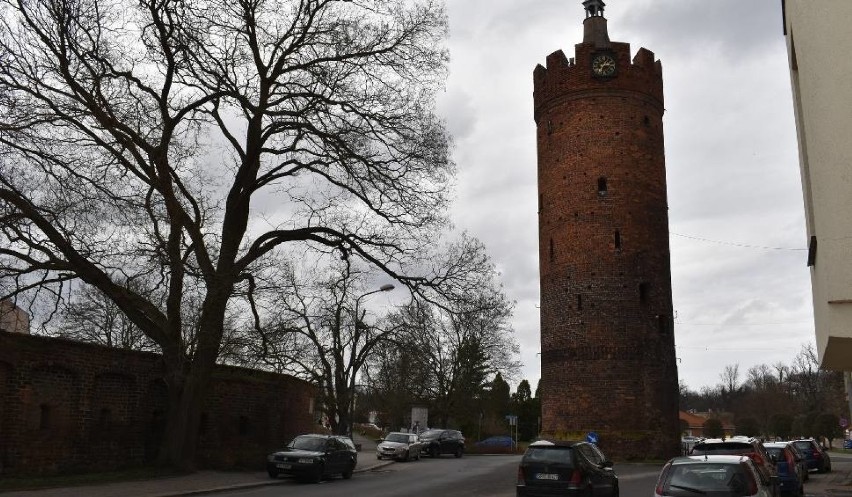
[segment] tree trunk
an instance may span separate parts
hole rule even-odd
[[[199,320],[195,352],[191,359],[185,356],[182,345],[164,353],[166,383],[168,388],[168,401],[166,429],[158,459],[161,464],[181,470],[190,471],[195,470],[195,460],[202,407],[206,397],[218,356],[223,331],[224,313],[230,291],[230,287],[218,288],[219,291],[211,290],[205,300]]]

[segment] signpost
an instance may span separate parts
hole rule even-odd
[[[513,451],[517,449],[518,427],[518,415],[507,415],[506,418],[510,427],[510,435],[511,433],[511,427],[514,427],[513,445]]]
[[[593,432],[589,432],[586,436],[586,441],[592,444],[597,444],[599,440],[599,437],[597,433],[592,431]]]

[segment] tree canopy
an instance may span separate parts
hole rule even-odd
[[[383,272],[416,294],[437,287],[463,295],[470,283],[465,277],[482,260],[461,245],[438,265],[432,255],[435,240],[447,224],[448,187],[454,172],[446,131],[432,109],[446,72],[446,17],[441,3],[433,0],[203,0],[31,0],[0,3],[0,295],[21,302],[46,297],[61,301],[69,281],[82,280],[112,302],[163,354],[169,396],[168,423],[160,458],[165,464],[192,465],[200,415],[199,406],[224,339],[226,315],[236,309],[258,313],[265,275],[286,255],[357,259]]]

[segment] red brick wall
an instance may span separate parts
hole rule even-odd
[[[535,121],[537,125],[541,302],[542,390],[542,423],[545,434],[574,439],[592,431],[599,433],[606,454],[621,458],[662,458],[679,453],[678,386],[673,330],[663,129],[662,67],[651,52],[642,48],[631,61],[629,43],[612,43],[608,50],[617,60],[617,75],[607,80],[594,77],[591,70],[592,58],[598,49],[592,43],[576,45],[573,63],[559,50],[547,57],[547,67],[538,66],[534,72]]]
[[[165,385],[162,379],[160,357],[155,354],[117,350],[96,345],[60,339],[0,332],[0,475],[98,471],[143,465],[154,460],[158,450],[165,409]],[[297,434],[310,431],[313,426],[310,404],[315,391],[310,384],[287,376],[239,368],[220,366],[215,371],[210,394],[203,408],[203,426],[199,434],[199,464],[203,467],[239,467],[264,468],[266,455]]]

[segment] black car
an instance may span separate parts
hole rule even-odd
[[[463,457],[465,447],[465,440],[461,432],[456,430],[440,429],[430,429],[420,434],[421,450],[423,454],[427,454],[431,457],[437,457],[443,454],[452,454],[457,458]]]
[[[267,470],[270,477],[275,478],[283,474],[293,475],[302,480],[316,482],[320,482],[324,477],[339,474],[345,479],[351,478],[357,462],[357,453],[354,443],[348,437],[317,434],[308,434],[295,437],[285,448],[267,456]]]
[[[516,489],[517,497],[585,496],[618,497],[619,493],[618,477],[612,469],[613,465],[594,444],[585,442],[550,440],[540,440],[530,444],[519,465]]]
[[[807,464],[809,470],[815,470],[819,473],[831,472],[831,461],[828,452],[823,449],[821,445],[812,439],[803,439],[801,440],[795,440],[793,443],[806,458]]]

